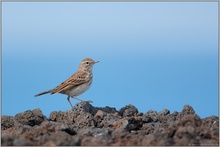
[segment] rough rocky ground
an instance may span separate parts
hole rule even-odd
[[[64,112],[60,111],[52,111],[49,118],[43,115],[40,109],[28,110],[22,113],[19,113],[14,116],[2,116],[1,119],[1,146],[12,145],[21,146],[42,145],[59,146],[80,145],[87,146],[100,145],[105,146],[109,145],[113,146],[126,145],[138,146],[149,145],[198,145],[202,145],[219,146],[219,117],[213,116],[201,119],[195,112],[191,106],[187,105],[184,106],[181,112],[175,112],[171,114],[169,110],[165,109],[163,111],[159,112],[151,110],[145,113],[140,113],[136,107],[132,105],[128,105],[120,109],[119,111],[114,108],[108,107],[101,108],[95,107],[86,102],[82,102],[75,105],[73,109]]]

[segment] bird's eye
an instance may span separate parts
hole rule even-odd
[[[89,64],[89,62],[86,62],[86,64]]]

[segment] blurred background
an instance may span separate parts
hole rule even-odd
[[[100,62],[93,67],[93,83],[90,89],[78,97],[85,100],[93,100],[92,106],[103,107],[107,106],[114,107],[118,110],[125,105],[131,104],[137,107],[139,111],[144,113],[150,110],[161,111],[166,108],[172,111],[181,111],[185,104],[191,105],[199,116],[203,118],[212,115],[218,116],[218,2],[212,2],[131,2],[63,2],[44,2],[40,3],[34,2],[2,2],[2,115],[13,115],[26,110],[40,108],[47,117],[53,111],[65,111],[71,109],[66,96],[61,94],[51,95],[45,95],[35,98],[35,94],[55,87],[65,80],[76,71],[81,60],[88,57]],[[74,99],[70,99],[73,105],[80,102]]]

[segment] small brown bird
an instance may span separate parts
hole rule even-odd
[[[82,60],[78,68],[78,71],[76,72],[66,80],[59,85],[55,88],[47,91],[42,92],[36,95],[35,96],[35,97],[49,93],[54,94],[59,93],[68,95],[67,99],[71,106],[72,107],[73,107],[70,101],[70,97],[74,98],[81,101],[85,101],[75,97],[81,94],[90,88],[92,81],[93,76],[92,73],[92,68],[94,64],[100,62],[98,61],[96,62],[90,58],[86,58]],[[88,102],[92,102],[90,99]]]

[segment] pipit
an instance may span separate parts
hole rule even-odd
[[[73,107],[70,101],[70,97],[81,101],[85,101],[75,97],[81,94],[90,88],[92,81],[93,77],[92,72],[92,68],[94,64],[100,62],[98,61],[96,62],[90,58],[86,58],[82,60],[78,68],[78,71],[76,72],[66,80],[59,85],[53,89],[45,91],[35,95],[35,97],[49,93],[54,94],[59,93],[63,94],[68,95],[67,99],[71,106],[72,107]],[[88,102],[92,102],[90,99]]]

